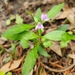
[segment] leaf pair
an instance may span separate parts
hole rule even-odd
[[[46,39],[56,41],[61,41],[60,45],[61,43],[61,47],[66,47],[70,40],[74,40],[75,39],[75,35],[71,35],[67,32],[65,31],[68,29],[69,25],[63,25],[59,27],[55,30],[51,32],[50,32],[43,36],[42,41],[45,41]]]
[[[17,13],[15,17],[15,15],[11,15],[9,19],[6,20],[6,25],[10,25],[12,19],[13,21],[15,19],[16,20],[15,23],[18,24],[22,24],[23,22],[23,20]]]
[[[55,6],[47,12],[48,18],[53,19],[60,11],[64,5],[64,3],[60,4]],[[38,8],[34,17],[35,24],[36,23],[37,23],[41,21],[41,13],[42,15],[41,10],[42,9]]]
[[[38,37],[38,35],[33,32],[29,31],[29,30],[35,26],[28,24],[20,24],[22,25],[17,25],[13,26],[4,32],[2,35],[4,37],[11,40],[20,40],[20,42],[23,47],[23,48],[27,48],[28,46],[28,40],[30,40],[34,39]]]
[[[23,48],[28,48],[28,44],[29,40],[32,40],[38,38],[38,35],[30,31],[29,31],[25,32],[25,33],[20,40],[20,42]]]

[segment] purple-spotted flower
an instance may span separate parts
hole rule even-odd
[[[39,21],[35,28],[36,30],[39,29],[44,29],[44,27]]]
[[[48,14],[42,14],[41,16],[41,20],[44,21],[48,21],[49,19],[47,15]]]

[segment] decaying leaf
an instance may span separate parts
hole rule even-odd
[[[52,50],[57,54],[60,56],[62,56],[60,45],[56,44],[58,43],[53,42],[52,46],[50,47],[51,49]]]
[[[43,69],[41,75],[47,75],[46,71],[44,70],[46,69]]]
[[[70,42],[71,51],[75,51],[75,42],[71,41]]]
[[[75,11],[74,7],[73,9],[64,10],[64,11],[60,13],[58,17],[56,17],[57,21],[58,19],[62,19],[67,18],[72,25],[74,24],[75,18],[74,20],[75,14],[74,16]]]
[[[17,68],[20,64],[23,59],[23,57],[17,60],[14,60],[13,63],[11,64],[11,66],[10,66],[10,62],[7,63],[7,64],[4,65],[0,70],[1,71],[7,72]],[[9,67],[10,66],[10,67]]]
[[[68,70],[64,72],[64,75],[71,75],[69,74],[70,70]]]
[[[73,14],[69,14],[67,17],[67,18],[72,25],[75,23],[74,15]]]
[[[8,5],[8,1],[10,0],[3,0],[6,6]]]
[[[75,54],[68,54],[69,57],[73,59],[75,59]]]
[[[29,75],[33,75],[33,68],[30,73],[29,74]]]
[[[75,15],[75,7],[73,7],[72,10]]]
[[[61,12],[61,14],[55,19],[63,19],[67,17],[70,13],[69,9],[68,11]]]

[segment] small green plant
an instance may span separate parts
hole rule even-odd
[[[5,73],[6,72],[2,71],[1,70],[0,75],[5,75]]]
[[[23,19],[17,14],[14,16],[15,15],[11,15],[9,19],[6,20],[6,25],[10,25],[12,20],[16,19],[15,20],[15,23],[18,24],[22,24],[23,23]]]
[[[12,72],[9,72],[5,75],[12,75]]]
[[[44,30],[43,22],[44,24],[45,22],[53,19],[56,15],[57,14],[59,13],[61,9],[64,5],[64,3],[57,5],[52,8],[52,9],[47,12],[47,14],[43,13],[42,14],[40,8],[38,8],[34,16],[33,16],[31,12],[27,11],[27,13],[31,15],[33,17],[34,21],[34,25],[30,24],[21,24],[13,26],[7,30],[2,34],[2,36],[10,40],[19,41],[19,42],[25,50],[26,47],[27,49],[29,45],[29,41],[33,41],[34,43],[34,49],[33,47],[27,55],[25,59],[25,61],[22,68],[22,75],[28,75],[30,71],[31,71],[34,66],[36,62],[36,58],[37,59],[39,55],[42,55],[46,57],[50,57],[50,55],[43,49],[46,48],[47,48],[51,46],[52,45],[52,41],[60,41],[60,46],[62,47],[66,47],[70,40],[74,40],[75,39],[75,35],[71,35],[67,32],[65,31],[68,29],[69,25],[66,24],[59,27],[53,31],[43,35],[42,37],[42,34]],[[19,21],[20,23],[20,19],[17,19],[16,23],[18,24]],[[35,31],[36,32],[32,32],[31,29],[33,29],[34,27]]]
[[[12,75],[11,71],[10,73],[9,71],[7,74],[3,71],[0,71],[0,75]]]

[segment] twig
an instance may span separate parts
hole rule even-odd
[[[20,71],[21,73],[22,68],[18,68],[18,69],[11,70],[14,72]]]
[[[68,70],[75,66],[75,63],[74,63],[68,67],[60,70],[54,69],[51,68],[41,62],[41,65],[46,69],[50,71],[57,72],[63,72]]]
[[[0,45],[0,49],[6,52],[11,55],[13,55],[13,53],[12,53],[6,49],[5,49],[1,46]]]
[[[49,60],[49,63],[53,66],[55,66],[59,68],[63,68],[64,67],[54,62],[50,62]]]
[[[12,53],[6,49],[3,49],[4,51],[11,55],[13,55],[13,53]]]

